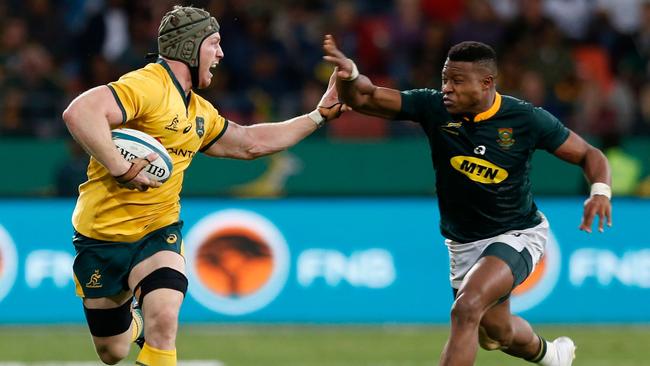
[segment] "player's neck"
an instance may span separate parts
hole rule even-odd
[[[481,104],[477,106],[477,110],[473,112],[475,112],[475,114],[479,114],[488,111],[493,105],[495,101],[496,95],[497,94],[495,89],[489,89],[487,92],[486,98],[483,100]]]
[[[165,59],[170,69],[173,73],[180,85],[183,89],[186,95],[191,91],[192,85],[190,72],[188,66],[181,62],[173,60]]]

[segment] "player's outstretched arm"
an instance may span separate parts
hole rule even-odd
[[[74,138],[83,148],[106,168],[112,176],[116,177],[118,184],[130,189],[145,190],[150,187],[158,187],[160,183],[149,179],[144,174],[140,174],[141,170],[148,165],[148,161],[156,160],[157,155],[153,154],[146,159],[137,159],[129,163],[118,151],[111,138],[110,128],[118,126],[122,123],[122,113],[110,90],[107,86],[98,86],[83,93],[73,100],[63,113],[62,117],[69,131]]]
[[[598,229],[602,233],[604,230],[605,221],[610,228],[612,224],[611,191],[611,173],[608,161],[604,154],[598,149],[589,144],[574,132],[570,132],[569,137],[554,153],[557,157],[582,167],[585,176],[592,186],[590,197],[585,202],[583,216],[579,229],[591,233],[593,221],[596,216],[599,218]]]
[[[309,135],[325,123],[338,117],[349,108],[339,100],[335,84],[336,77],[334,73],[330,77],[328,87],[315,110],[308,114],[296,117],[282,122],[266,123],[261,123],[249,126],[242,126],[234,122],[230,122],[223,136],[204,153],[211,156],[249,160],[284,150],[294,145]]]
[[[394,89],[379,87],[373,84],[370,79],[364,75],[360,75],[358,70],[354,62],[343,54],[338,48],[332,35],[326,35],[324,39],[323,48],[325,54],[323,59],[335,66],[337,79],[336,85],[340,98],[344,102],[354,110],[361,113],[367,114],[389,119],[395,117],[401,108],[401,96],[399,91]]]

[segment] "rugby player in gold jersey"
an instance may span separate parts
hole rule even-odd
[[[87,322],[99,357],[105,364],[115,364],[127,356],[132,340],[142,346],[136,363],[140,365],[171,366],[177,363],[175,344],[179,310],[187,288],[182,244],[179,197],[184,172],[198,151],[210,156],[243,159],[252,159],[286,149],[312,133],[326,121],[337,117],[347,108],[338,101],[333,75],[327,90],[313,112],[278,123],[263,123],[244,127],[221,116],[215,107],[192,90],[209,86],[213,76],[210,70],[224,57],[218,23],[208,12],[198,8],[176,6],[163,17],[159,28],[157,61],[123,76],[117,81],[88,90],[75,99],[63,113],[63,118],[71,134],[91,156],[87,181],[80,186],[80,193],[72,220],[75,232],[73,242],[77,253],[73,267],[78,297],[82,297]],[[118,152],[111,139],[111,129],[120,127],[133,128],[144,132],[159,140],[171,155],[174,169],[171,177],[164,184],[147,178],[142,171],[156,155],[128,162]],[[139,306],[134,312],[131,308],[134,295]]]

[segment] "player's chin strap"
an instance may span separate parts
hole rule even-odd
[[[313,111],[308,114],[308,116],[317,126],[319,128],[327,121],[338,118],[343,112],[344,103],[340,102],[340,101],[328,107],[324,106],[319,106]]]

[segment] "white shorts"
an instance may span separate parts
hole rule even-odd
[[[461,243],[448,239],[444,240],[448,249],[450,261],[450,280],[452,288],[458,289],[467,273],[481,257],[484,250],[493,243],[503,243],[522,254],[527,252],[530,256],[532,266],[528,269],[527,273],[523,274],[523,279],[517,280],[517,274],[513,273],[518,283],[522,282],[533,271],[535,266],[541,258],[544,253],[547,240],[549,233],[549,225],[545,216],[539,211],[542,221],[539,225],[523,230],[514,230],[506,232],[497,236],[472,242],[465,243]],[[512,267],[511,263],[507,263]]]

